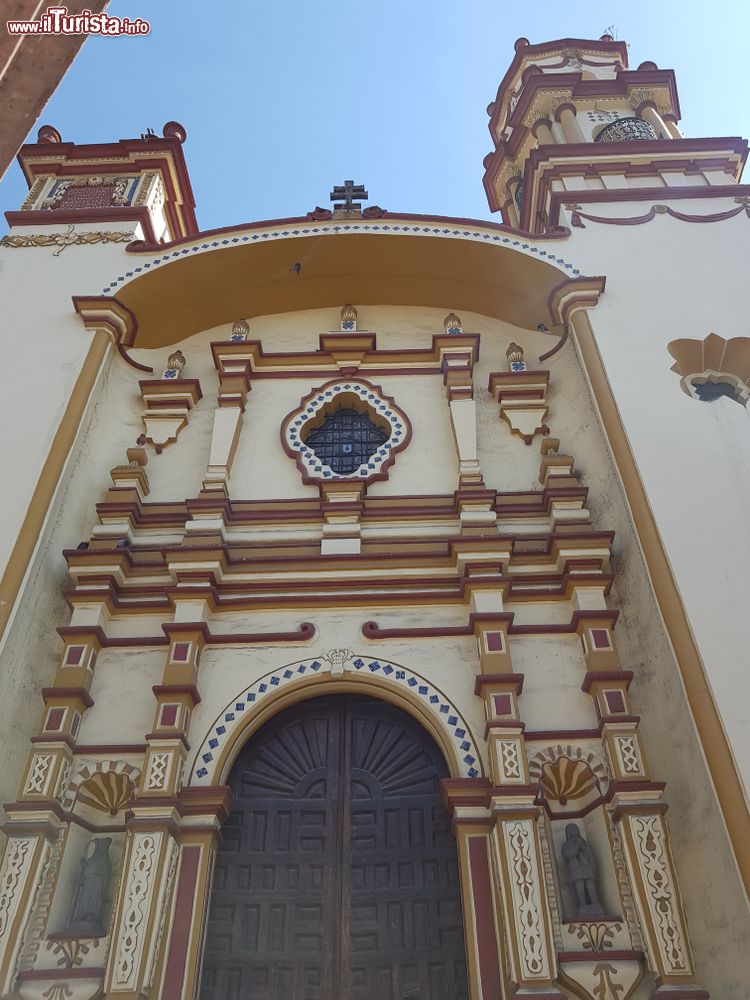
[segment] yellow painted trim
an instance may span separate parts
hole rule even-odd
[[[635,526],[657,599],[677,661],[687,696],[746,894],[750,897],[750,813],[725,730],[708,683],[703,663],[691,631],[689,620],[670,566],[622,421],[587,314],[579,311],[571,320],[575,336],[616,464],[619,470]]]
[[[341,305],[350,301],[359,305],[424,305],[482,313],[534,331],[540,322],[550,322],[548,295],[569,275],[559,266],[500,243],[422,235],[375,232],[307,234],[300,223],[298,236],[198,251],[145,271],[112,291],[117,300],[138,318],[133,348],[154,348],[174,344],[202,331],[237,319]],[[148,254],[131,254],[131,268],[154,259]],[[541,241],[551,254],[564,245]],[[162,259],[168,251],[162,247],[153,254]],[[232,238],[231,231],[215,238]]]
[[[77,433],[94,385],[111,341],[105,332],[97,332],[94,336],[76,381],[29,503],[27,512],[0,582],[0,637],[4,633],[43,527],[53,497]]]

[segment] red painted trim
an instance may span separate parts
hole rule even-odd
[[[491,881],[488,853],[487,838],[483,836],[468,836],[468,848],[470,873],[474,906],[474,920],[482,1000],[495,1000],[502,996],[502,990],[495,920],[492,900]]]
[[[77,755],[100,754],[141,754],[145,752],[147,748],[147,744],[92,744],[90,745],[78,744],[73,752]]]
[[[565,741],[587,739],[598,739],[600,736],[600,729],[565,730],[525,731],[525,737],[526,741],[558,740]]]
[[[613,950],[604,952],[589,951],[585,952],[558,952],[558,962],[563,963],[600,962],[615,960],[643,962],[644,956],[641,951],[629,950]],[[596,918],[598,922],[613,922],[626,923],[623,917],[602,917]],[[566,923],[573,923],[573,920]]]
[[[201,849],[196,846],[183,846],[179,877],[174,910],[174,917],[168,951],[162,996],[163,1000],[182,1000],[184,979],[194,912],[195,897]]]
[[[114,296],[83,296],[73,295],[72,300],[75,310],[81,317],[88,329],[100,319],[102,324],[109,327],[116,325],[111,318],[112,306],[116,305],[118,309],[127,314],[129,321],[129,332],[126,340],[122,341],[118,335],[113,338],[117,344],[123,343],[127,347],[131,347],[135,340],[138,329],[137,319],[133,311]],[[87,305],[92,302],[101,302],[102,310],[101,318],[91,312]],[[85,317],[81,309],[85,307],[87,311]]]
[[[153,374],[154,370],[153,368],[139,363],[130,357],[125,346],[118,342],[117,349],[123,360],[131,367],[138,371],[150,374]]]
[[[295,643],[311,640],[315,634],[315,626],[308,622],[303,622],[297,629],[284,632],[252,633],[238,633],[222,635],[209,635],[206,641],[209,645],[264,644],[283,642]],[[161,636],[145,636],[111,637],[104,636],[100,641],[102,648],[165,646],[169,645],[169,639]],[[71,631],[69,626],[66,630],[58,629],[58,633]],[[190,626],[196,630],[197,626]],[[90,631],[84,627],[84,631]]]
[[[398,638],[416,638],[466,636],[474,634],[473,616],[471,614],[469,624],[457,626],[444,626],[409,628],[382,628],[375,622],[369,621],[362,624],[362,633],[365,638],[372,640]],[[580,621],[594,618],[608,620],[613,626],[619,615],[619,611],[608,611],[598,611],[574,612],[569,623],[530,625],[509,625],[508,630],[509,634],[526,635],[553,634],[566,634],[575,633]]]
[[[184,733],[177,729],[157,729],[144,735],[149,744],[152,741],[161,741],[168,740],[182,743],[186,751],[190,752],[191,746]]]
[[[652,1000],[710,1000],[710,994],[701,988],[693,986],[675,987],[672,985],[663,985],[657,978],[657,988],[651,995]]]
[[[580,688],[588,694],[594,682],[604,682],[616,684],[619,682],[624,684],[627,691],[633,679],[634,675],[634,671],[588,671]]]
[[[543,793],[541,786],[538,799],[550,819],[569,819],[567,820],[581,819],[599,807],[606,800],[600,795],[587,804],[587,806],[579,810],[573,811],[554,808],[555,803],[551,803]]]
[[[498,674],[480,674],[475,677],[474,695],[482,695],[484,686],[507,685],[513,685],[517,696],[522,692],[525,676],[524,674],[516,673],[500,673]],[[509,721],[518,725],[517,721],[509,719]]]
[[[692,223],[707,223],[724,221],[744,212],[750,219],[750,206],[744,205],[723,212],[707,215],[690,215],[678,212],[665,205],[660,206],[652,206],[648,212],[640,216],[618,218],[592,215],[575,210],[574,215],[578,220],[584,219],[594,223],[612,225],[638,225],[646,223],[654,219],[657,214],[668,215],[681,221]],[[580,228],[585,228],[581,222]]]
[[[172,641],[174,635],[178,640],[183,635],[193,636],[197,633],[200,634],[207,643],[211,641],[211,633],[207,624],[201,620],[196,622],[172,622],[163,624],[162,629],[167,637]],[[163,588],[159,588],[160,593]]]
[[[101,646],[106,645],[107,637],[103,629],[99,626],[63,626],[57,628],[57,633],[63,640],[68,639],[96,639]]]
[[[293,226],[300,229],[299,236],[304,236],[305,232],[301,227],[315,228],[318,224],[307,216],[266,220],[206,230],[163,244],[148,244],[144,241],[135,241],[125,247],[127,253],[148,254],[163,253],[183,244],[197,242],[229,233],[238,233],[272,228]],[[385,212],[383,217],[393,221],[411,221],[424,223],[447,224],[464,227],[469,226],[528,238],[528,232],[512,226],[481,220],[459,217],[405,213],[391,213]],[[565,227],[558,230],[550,230],[533,238],[536,242],[556,242],[566,239],[570,236],[570,230]],[[367,222],[367,217],[360,221]]]
[[[87,979],[96,980],[104,979],[105,968],[82,968],[67,968],[63,971],[59,969],[34,969],[18,974],[18,982],[33,981],[61,980],[70,979],[83,980]],[[77,939],[81,938],[87,940],[91,939],[93,935],[76,935]]]
[[[730,183],[721,185],[710,185],[678,188],[674,187],[657,186],[649,188],[625,188],[601,190],[563,191],[550,191],[549,196],[549,225],[555,227],[559,225],[561,206],[567,203],[592,204],[649,201],[663,204],[670,201],[688,199],[712,199],[750,195],[750,185]]]
[[[201,702],[201,698],[196,685],[186,685],[176,684],[168,685],[162,684],[152,686],[152,690],[157,699],[161,696],[168,697],[178,694],[186,694],[191,697],[194,706]]]
[[[735,137],[722,137],[705,139],[683,139],[645,140],[640,142],[596,143],[579,143],[556,146],[539,146],[531,151],[524,165],[524,199],[520,225],[530,232],[540,228],[544,207],[550,205],[548,226],[554,226],[557,216],[552,207],[553,200],[552,183],[566,176],[578,176],[585,170],[597,173],[600,169],[608,173],[626,173],[634,171],[633,159],[638,154],[649,161],[639,164],[636,172],[659,175],[662,171],[677,170],[687,171],[693,166],[696,153],[713,153],[719,155],[719,159],[701,161],[704,166],[717,165],[731,168],[733,176],[738,181],[747,156],[748,146],[746,141]],[[621,189],[601,192],[616,195],[619,200],[625,200],[631,189]],[[557,194],[576,195],[574,191],[557,192]],[[711,191],[710,185],[696,190]],[[566,197],[566,201],[576,201],[575,197]],[[673,189],[663,187],[658,190],[668,191]],[[580,162],[585,159],[586,167]]]
[[[42,689],[42,696],[46,704],[48,699],[57,698],[67,698],[80,700],[85,707],[89,708],[93,706],[94,700],[86,689],[79,687],[46,687]]]
[[[315,626],[308,622],[303,622],[297,629],[284,632],[256,633],[241,633],[222,635],[212,635],[209,641],[210,645],[263,644],[278,642],[298,642],[307,641],[313,638],[315,634]]]

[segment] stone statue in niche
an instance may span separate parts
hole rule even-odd
[[[89,841],[81,861],[71,909],[71,914],[66,931],[74,932],[83,936],[100,937],[105,936],[104,910],[111,874],[112,866],[108,851],[113,840],[109,836]]]
[[[575,917],[579,919],[595,919],[605,916],[598,894],[598,874],[596,860],[591,846],[582,835],[576,823],[569,823],[566,827],[566,838],[562,847],[562,856],[574,897]]]

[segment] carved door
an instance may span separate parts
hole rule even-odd
[[[230,781],[237,805],[223,832],[218,852],[207,932],[200,1000],[468,1000],[456,846],[440,799],[439,780],[447,774],[441,754],[428,735],[409,715],[383,702],[358,696],[340,696],[306,701],[280,714],[250,740],[234,766]]]

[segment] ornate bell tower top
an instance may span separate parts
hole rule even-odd
[[[39,129],[36,143],[24,145],[17,156],[30,190],[19,211],[5,213],[10,226],[38,225],[42,223],[132,222],[140,224],[145,239],[150,243],[164,243],[195,234],[198,230],[194,209],[194,200],[182,146],[188,133],[180,123],[172,121],[165,125],[161,137],[150,129],[139,138],[92,145],[81,145],[64,141],[55,127],[46,124]]]
[[[604,34],[599,40],[564,39],[533,45],[525,38],[517,39],[514,58],[488,110],[490,132],[495,149],[485,159],[484,184],[491,210],[502,212],[505,223],[539,233],[564,222],[553,194],[582,189],[619,190],[653,185],[643,178],[652,177],[654,187],[737,183],[748,148],[740,139],[684,139],[678,127],[680,110],[674,71],[658,68],[654,62],[643,62],[634,70],[628,68],[627,45]],[[688,180],[675,180],[676,172]]]

